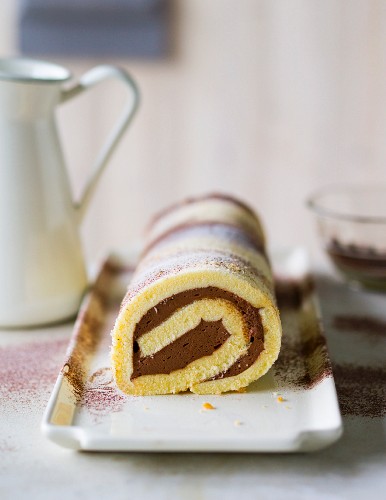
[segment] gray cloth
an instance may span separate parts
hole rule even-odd
[[[55,14],[61,12],[71,12],[75,15],[82,12],[87,12],[91,14],[95,12],[102,14],[103,13],[107,14],[113,11],[129,12],[133,14],[143,14],[157,8],[165,2],[162,0],[21,0],[21,10],[33,11],[36,13],[46,13]]]
[[[159,57],[167,54],[169,45],[168,31],[169,7],[167,0],[22,0],[19,12],[19,45],[22,53],[29,55],[57,55],[81,57],[115,56],[122,57]]]

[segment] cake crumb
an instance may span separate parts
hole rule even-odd
[[[282,403],[286,400],[281,396],[278,396],[277,398],[277,402]]]
[[[149,407],[145,406],[144,405],[144,410],[147,411],[149,410]]]
[[[235,427],[238,427],[242,425],[242,422],[239,420],[235,420],[233,423]]]
[[[213,410],[216,408],[213,405],[208,402],[204,402],[206,403],[203,403],[202,407],[204,408],[202,409],[209,410]]]

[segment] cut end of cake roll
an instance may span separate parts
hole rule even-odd
[[[124,300],[112,334],[112,367],[117,386],[127,394],[144,395],[176,393],[188,390],[201,394],[213,394],[242,389],[267,372],[277,358],[280,349],[281,335],[280,318],[275,304],[271,271],[265,252],[264,237],[260,222],[250,209],[232,198],[220,194],[189,200],[166,211],[154,221],[149,231],[146,247]]]

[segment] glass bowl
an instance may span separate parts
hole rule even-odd
[[[364,287],[381,291],[386,291],[386,186],[361,187],[347,186],[335,186],[323,190],[315,194],[308,199],[307,204],[316,217],[318,227],[324,248],[337,270],[349,281]]]

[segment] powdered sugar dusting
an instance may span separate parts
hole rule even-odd
[[[261,237],[247,228],[242,228],[234,223],[224,222],[219,222],[218,220],[210,221],[190,221],[179,225],[168,230],[149,242],[142,254],[142,256],[152,252],[155,246],[157,251],[165,245],[176,244],[182,239],[193,238],[199,238],[204,240],[208,238],[215,238],[220,241],[224,241],[228,243],[236,243],[245,247],[263,254],[265,253],[264,244]]]
[[[252,266],[247,261],[240,257],[231,253],[216,249],[211,251],[198,249],[193,249],[190,251],[184,250],[180,252],[177,251],[166,258],[155,259],[150,262],[146,262],[139,268],[130,285],[121,307],[123,307],[139,293],[144,289],[160,279],[187,271],[202,268],[216,268],[233,274],[237,273],[255,281],[258,280],[264,287],[267,293],[271,291],[272,286],[267,277]]]
[[[251,215],[255,217],[255,213],[251,207],[237,198],[232,195],[223,193],[209,193],[200,196],[185,198],[185,199],[170,206],[164,209],[154,216],[152,220],[149,225],[148,229],[150,229],[156,222],[169,214],[174,211],[184,207],[184,206],[197,203],[208,200],[218,200],[228,202],[233,204],[241,208],[246,211]]]

